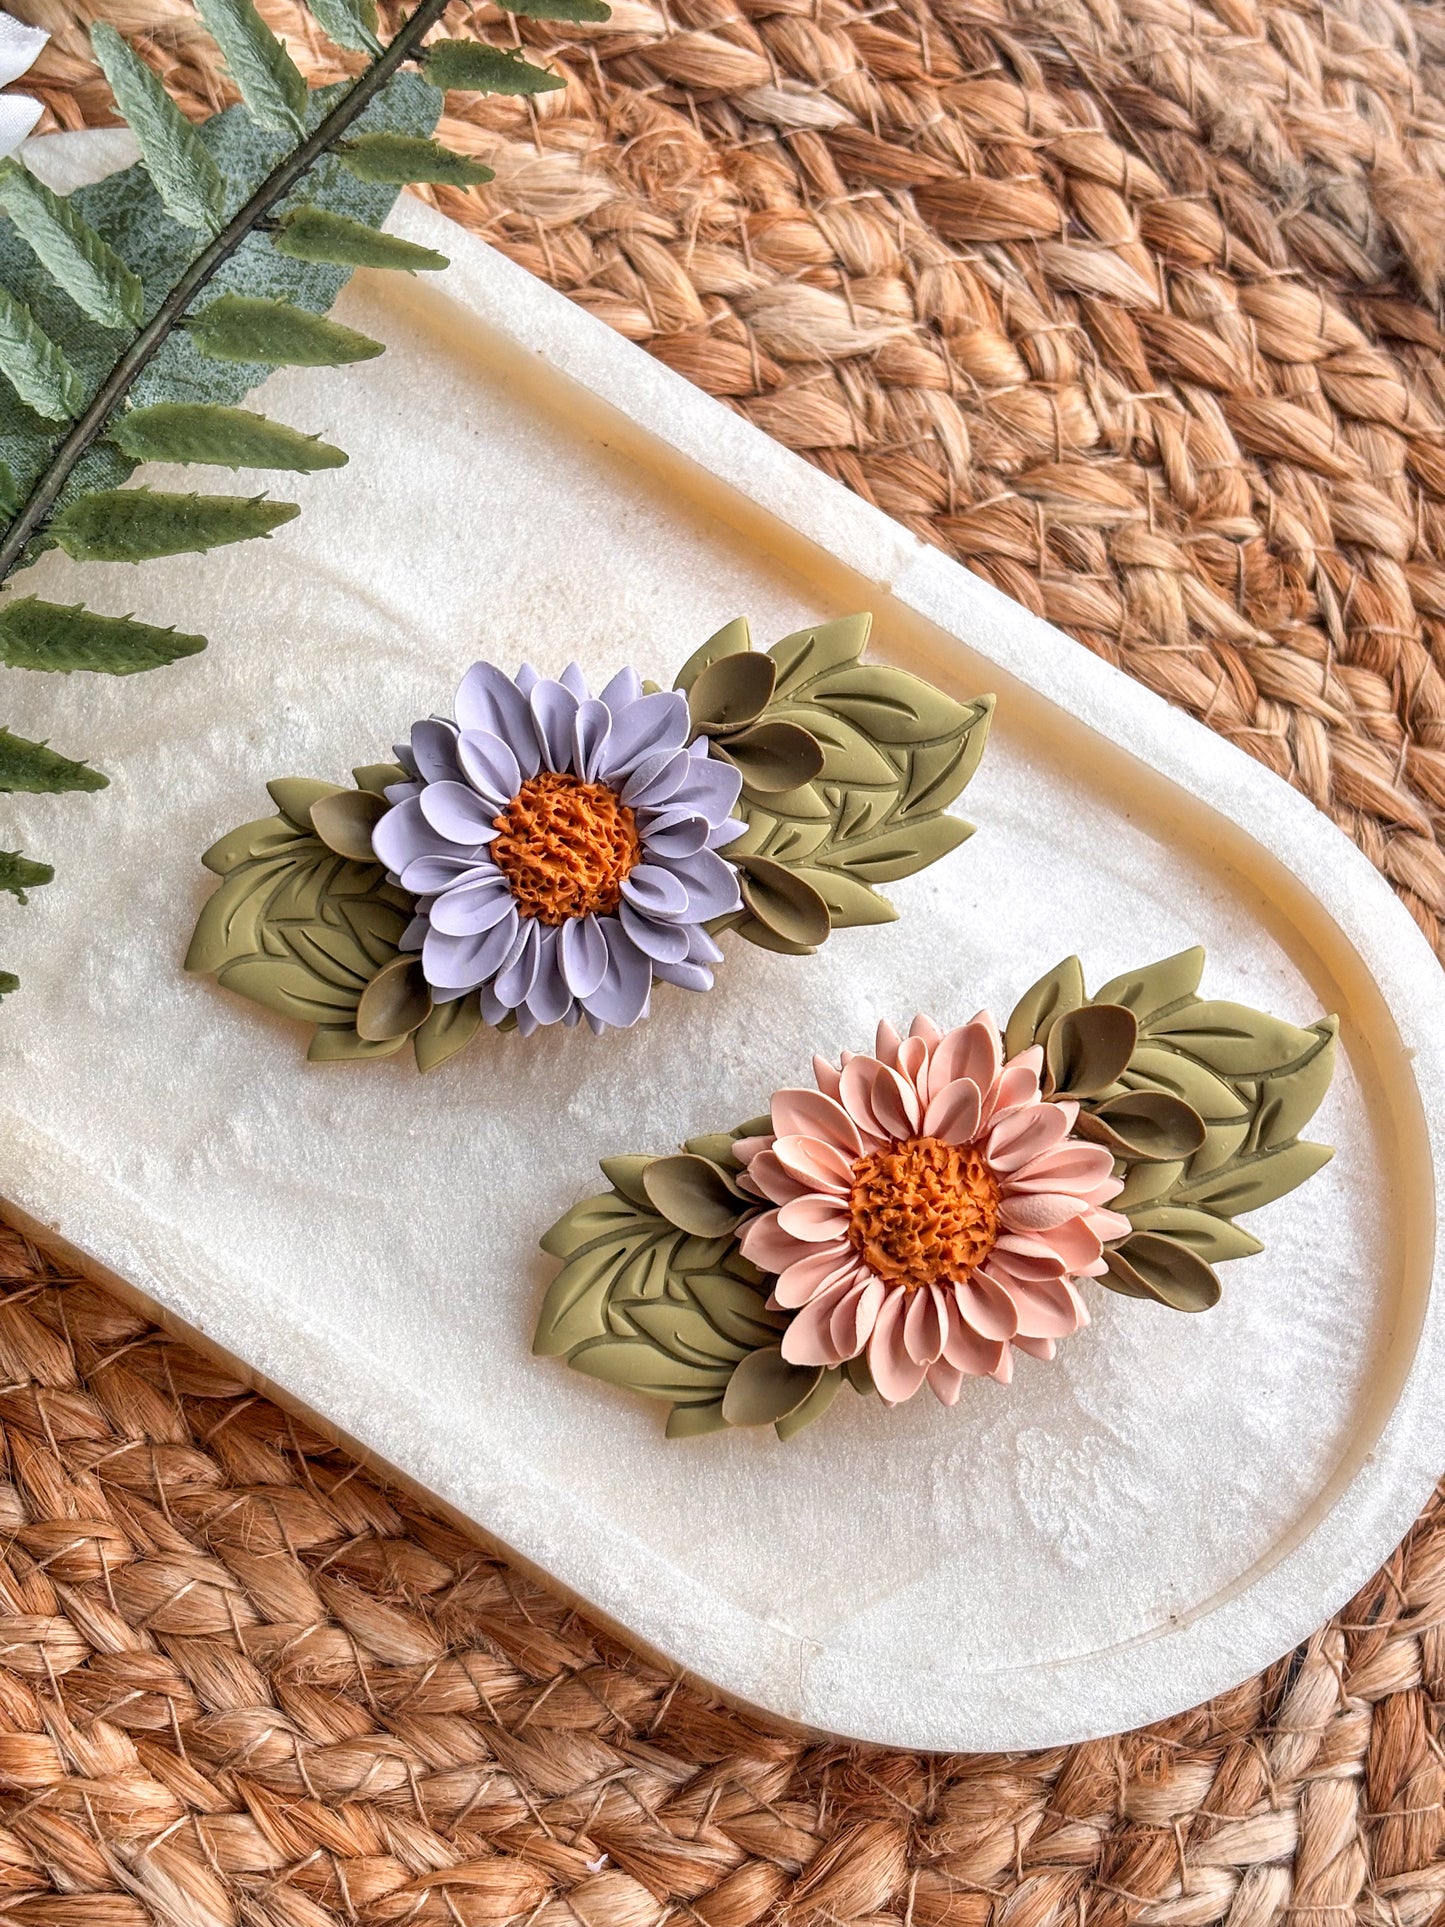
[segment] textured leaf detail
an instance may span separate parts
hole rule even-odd
[[[399,185],[426,183],[463,187],[485,184],[494,178],[493,169],[451,151],[433,139],[380,133],[363,135],[342,144],[338,151],[341,162],[356,178],[367,182]]]
[[[184,323],[188,336],[201,353],[216,360],[302,366],[338,366],[375,357],[385,351],[382,344],[354,330],[281,301],[226,293]]]
[[[455,90],[486,94],[533,95],[563,88],[566,80],[501,49],[468,40],[443,39],[432,43],[425,49],[424,74],[430,84],[444,91]]]
[[[158,77],[111,25],[101,21],[92,28],[91,42],[121,112],[138,141],[143,161],[168,215],[181,224],[207,233],[219,230],[225,211],[225,183],[213,156],[162,85]]]
[[[35,793],[56,793],[68,791],[96,791],[107,787],[108,779],[99,771],[51,750],[47,745],[16,736],[0,726],[0,791]]]
[[[308,206],[292,210],[283,217],[271,241],[279,253],[301,261],[412,272],[442,270],[448,265],[447,256],[396,236],[380,233],[368,225],[324,209]]]
[[[1004,1039],[1006,1054],[1013,1056],[1045,1037],[1059,1017],[1078,1008],[1087,1000],[1082,965],[1077,957],[1071,956],[1049,971],[1024,993],[1008,1019]]]
[[[38,326],[29,308],[0,285],[0,370],[26,405],[48,421],[66,421],[79,412],[84,403],[86,390],[61,348]]]
[[[205,647],[205,637],[145,624],[130,617],[101,616],[79,605],[65,607],[30,598],[0,601],[0,660],[12,667],[55,672],[89,671],[121,676],[146,671],[197,653]]]
[[[262,537],[299,514],[298,505],[259,498],[211,497],[136,489],[99,492],[79,497],[51,521],[47,531],[75,561],[139,561],[178,553],[203,552],[222,545]]]
[[[298,135],[304,132],[307,90],[305,81],[282,44],[269,29],[250,0],[197,0],[197,9],[205,26],[220,47],[227,69],[253,118],[263,127],[275,133]]]
[[[201,403],[166,402],[130,411],[109,428],[109,439],[132,459],[243,468],[266,468],[310,472],[346,465],[346,453],[300,431],[250,411]]]
[[[373,0],[307,0],[310,10],[330,38],[340,46],[356,52],[376,52],[380,45],[377,35],[378,15]]]
[[[108,329],[121,329],[137,325],[144,312],[144,292],[141,282],[68,201],[53,192],[13,160],[0,162],[0,203],[31,250],[61,288],[86,315]]]
[[[51,865],[26,858],[21,852],[0,851],[0,893],[10,893],[23,905],[27,903],[29,889],[43,887],[54,879],[54,871]]]

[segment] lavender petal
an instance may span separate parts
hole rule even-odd
[[[510,1008],[515,1009],[525,1001],[535,981],[540,964],[540,927],[535,918],[529,918],[524,921],[521,943],[513,945],[507,961],[497,973],[493,986],[498,998]]]
[[[457,758],[465,778],[490,807],[493,815],[501,813],[522,787],[522,775],[516,754],[506,741],[489,732],[467,730],[462,733],[457,744]]]
[[[654,964],[682,962],[687,956],[689,945],[687,927],[654,920],[642,914],[626,899],[619,907],[618,915],[622,928],[633,942]]]
[[[589,1018],[619,1028],[629,1027],[641,1017],[647,1004],[652,974],[652,965],[616,922],[610,920],[605,929],[609,954],[607,971],[596,991],[581,1002]]]
[[[436,840],[422,813],[420,795],[396,804],[378,820],[372,831],[373,852],[390,872],[397,874],[416,856],[435,847]]]
[[[573,729],[580,705],[575,695],[560,682],[541,679],[530,692],[529,701],[535,737],[540,748],[543,766],[553,771],[568,772],[572,767]]]
[[[560,969],[572,995],[578,998],[589,996],[602,982],[608,963],[607,943],[596,917],[590,914],[579,919],[571,919],[561,927],[559,949]]]
[[[685,886],[687,897],[687,914],[689,921],[701,923],[736,910],[741,906],[736,870],[714,851],[704,850],[693,856],[672,862],[669,866],[670,875]]]
[[[715,982],[712,971],[703,966],[687,961],[675,963],[658,962],[654,966],[654,974],[659,980],[687,990],[704,991],[712,988]]]
[[[583,672],[579,664],[574,661],[567,666],[562,673],[560,681],[577,699],[580,706],[590,700],[590,692]]]
[[[559,957],[558,930],[552,927],[542,926],[539,947],[539,959],[536,977],[525,1001],[525,1010],[543,1026],[558,1022],[573,1002],[573,996],[564,979]]]
[[[606,779],[616,780],[629,774],[644,757],[665,750],[683,748],[689,732],[690,722],[686,699],[681,693],[657,691],[614,710],[613,730],[601,774]]]
[[[526,697],[514,681],[493,664],[484,661],[474,664],[463,679],[456,696],[456,718],[462,730],[486,731],[511,745],[521,761],[525,762],[524,746],[530,746],[532,735]],[[523,773],[529,775],[537,773],[535,765]]]
[[[432,927],[446,934],[461,936],[479,935],[500,923],[510,914],[515,914],[515,901],[504,879],[466,883],[445,891],[436,897],[429,914]]]
[[[689,888],[684,879],[673,870],[651,863],[639,863],[621,883],[622,897],[645,916],[665,920],[676,920],[689,913]]]
[[[676,811],[670,807],[647,820],[639,813],[639,837],[646,860],[670,859],[689,856],[708,846],[712,832],[706,819],[699,815]]]
[[[573,766],[578,775],[589,781],[593,779],[609,738],[611,726],[611,713],[602,701],[589,699],[580,704],[574,724],[573,741]]]
[[[454,725],[436,718],[428,718],[414,723],[411,734],[411,746],[417,772],[425,783],[458,779],[460,774],[456,754],[457,732]]]
[[[642,694],[642,683],[636,671],[629,666],[625,666],[613,676],[600,693],[600,700],[607,705],[614,716],[623,708],[638,700]]]
[[[629,806],[658,808],[671,799],[684,783],[691,767],[689,758],[682,751],[664,750],[644,758],[627,778],[620,794]]]
[[[711,822],[719,823],[729,815],[737,802],[741,787],[741,773],[737,768],[711,756],[701,759],[690,756],[686,779],[679,787],[671,799],[675,807],[685,807],[706,815]]]

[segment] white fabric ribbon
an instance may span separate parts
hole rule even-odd
[[[27,25],[0,11],[0,86],[8,85],[27,72],[50,37],[45,31]],[[41,103],[26,95],[0,95],[0,157],[8,154],[31,133],[41,114]]]

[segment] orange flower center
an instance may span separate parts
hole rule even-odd
[[[850,1242],[877,1277],[910,1291],[942,1279],[961,1281],[987,1257],[998,1236],[999,1185],[976,1146],[959,1147],[931,1137],[917,1137],[870,1154],[855,1162],[850,1197]]]
[[[641,852],[634,813],[609,787],[563,773],[546,771],[527,781],[494,823],[498,833],[488,852],[509,882],[520,913],[554,926],[592,913],[607,914],[617,910],[623,881],[639,861]]]

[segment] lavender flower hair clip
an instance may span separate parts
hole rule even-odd
[[[486,1025],[527,1035],[547,1024],[628,1027],[648,1014],[654,981],[700,992],[711,987],[723,930],[785,955],[811,955],[836,927],[889,921],[897,914],[875,886],[917,872],[965,840],[972,827],[945,811],[971,778],[984,746],[993,698],[961,703],[902,670],[860,659],[872,619],[866,614],[811,627],[755,653],[745,620],[729,623],[692,656],[668,693],[624,667],[594,696],[575,663],[553,681],[526,664],[514,677],[485,661],[470,667],[457,690],[454,717],[418,720],[392,762],[355,769],[355,787],[291,777],[267,785],[280,813],[231,831],[202,859],[222,880],[198,920],[185,966],[274,1011],[315,1026],[308,1056],[328,1062],[394,1054],[410,1042],[423,1072],[448,1059]]]

